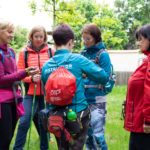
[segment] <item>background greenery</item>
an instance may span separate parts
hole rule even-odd
[[[97,24],[100,28],[102,32],[102,37],[108,49],[116,50],[121,49],[136,49],[135,39],[134,34],[135,36],[135,30],[140,26],[149,23],[150,17],[150,0],[114,0],[114,7],[110,8],[109,6],[104,4],[100,5],[96,0],[58,0],[42,0],[40,4],[35,0],[29,0],[29,6],[33,14],[40,11],[45,11],[54,18],[50,18],[50,21],[53,21],[53,27],[60,23],[67,23],[72,26],[76,36],[75,43],[76,41],[74,52],[79,52],[82,46],[81,35],[81,30],[83,26],[88,23],[93,23]],[[27,33],[27,29],[22,29],[21,27],[17,27],[16,34],[15,32],[15,37],[11,45],[15,49],[20,49],[26,42]],[[51,26],[50,29],[51,31]]]
[[[109,150],[127,150],[128,148],[128,143],[129,133],[123,129],[123,120],[121,120],[121,105],[123,101],[125,98],[126,90],[126,86],[116,86],[111,94],[108,95],[107,115],[106,126],[106,138],[108,145]],[[35,129],[33,125],[32,128],[32,129],[30,145],[30,150],[39,150],[39,138]],[[50,142],[50,150],[57,150],[57,148],[55,140],[53,136]],[[10,149],[11,150],[13,149],[14,140],[16,136],[16,133],[15,133]],[[27,150],[27,143],[26,146],[25,150]]]

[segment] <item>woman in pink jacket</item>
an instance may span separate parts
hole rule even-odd
[[[15,82],[20,80],[26,77],[26,76],[33,75],[39,72],[39,70],[32,67],[27,68],[21,71],[17,71],[16,61],[15,58],[15,54],[12,48],[9,48],[8,45],[10,42],[13,36],[14,31],[14,27],[12,23],[8,22],[9,21],[0,20],[0,150],[9,150],[9,146],[14,133],[14,132],[18,117],[17,115],[21,115],[22,114],[17,114],[18,110],[16,106],[16,104],[22,104],[20,103],[22,99],[22,98],[19,92],[14,84]]]
[[[149,25],[145,25],[138,29],[136,33],[136,36],[140,50],[140,51],[146,55],[146,57],[143,61],[143,62],[134,72],[129,79],[128,83],[128,87],[126,99],[125,120],[124,126],[126,130],[130,131],[130,133],[129,150],[150,150],[150,23]]]

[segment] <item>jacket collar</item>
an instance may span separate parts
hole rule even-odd
[[[47,51],[48,47],[47,43],[46,45],[39,50],[40,53],[43,52]],[[36,53],[39,52],[33,49],[31,48],[33,47],[28,46],[26,47],[27,51],[33,52]]]
[[[99,51],[101,49],[106,49],[106,48],[103,42],[101,42],[97,43],[97,44],[90,47],[84,47],[84,50],[88,50],[86,51],[93,53],[91,52]]]
[[[4,45],[0,45],[0,49],[1,49],[5,51],[7,51],[8,47],[8,45],[6,44],[2,44]]]
[[[70,50],[66,49],[58,49],[57,51],[56,49],[55,55],[68,53],[71,53]]]

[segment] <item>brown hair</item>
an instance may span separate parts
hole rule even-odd
[[[66,45],[68,41],[72,39],[73,41],[74,37],[74,33],[70,26],[66,24],[61,24],[57,26],[54,30],[52,34],[54,41],[57,46]]]
[[[38,25],[38,26],[33,27],[30,32],[28,38],[31,42],[33,38],[33,34],[36,32],[38,32],[43,31],[44,33],[44,42],[48,41],[47,40],[47,34],[46,29],[42,26]]]
[[[87,24],[83,27],[82,31],[82,35],[83,33],[90,34],[94,39],[96,44],[97,43],[102,41],[101,32],[97,25],[96,25],[92,23],[91,24]]]

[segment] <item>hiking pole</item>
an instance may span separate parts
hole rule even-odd
[[[34,111],[35,100],[36,94],[37,84],[34,84],[34,91],[33,100],[31,112],[31,116],[30,123],[29,134],[28,141],[27,150],[29,150],[30,138],[31,132],[32,122]]]

